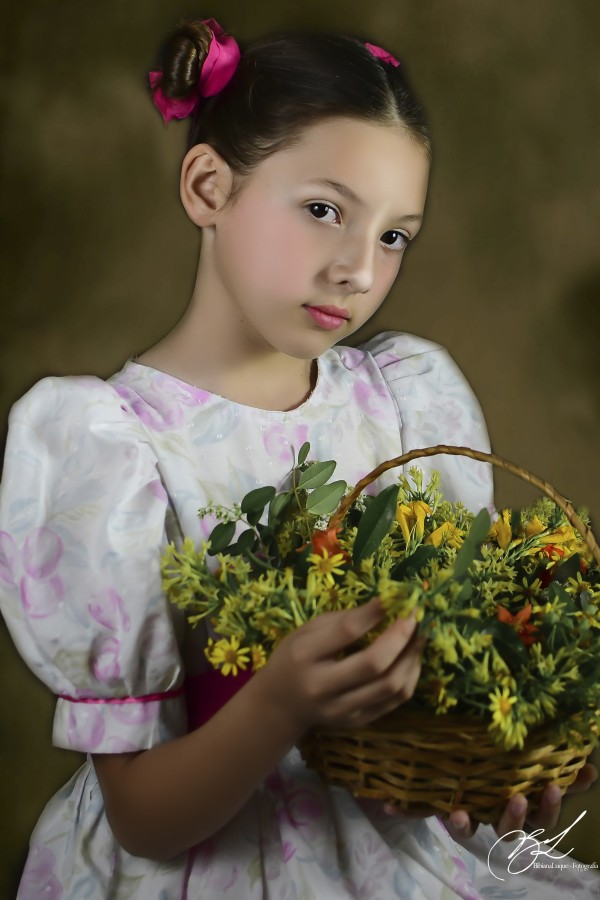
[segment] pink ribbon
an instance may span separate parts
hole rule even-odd
[[[181,696],[184,692],[184,686],[162,692],[148,694],[135,697],[111,698],[77,697],[61,694],[57,695],[58,699],[62,699],[75,703],[102,704],[148,703],[166,699],[172,699]]]
[[[185,119],[196,111],[203,97],[207,98],[218,94],[230,81],[238,66],[241,54],[238,44],[232,36],[226,34],[221,26],[214,19],[210,18],[202,21],[212,32],[208,55],[203,63],[196,91],[186,98],[170,98],[165,95],[160,85],[164,74],[160,71],[149,71],[149,79],[155,105],[161,113],[165,122],[175,119]]]
[[[365,43],[365,47],[370,51],[372,55],[380,59],[384,62],[392,64],[394,67],[398,67],[400,64],[399,60],[397,59],[387,51],[376,45],[369,43]]]

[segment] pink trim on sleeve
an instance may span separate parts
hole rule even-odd
[[[136,697],[112,698],[75,697],[61,694],[56,695],[58,699],[62,699],[74,703],[104,704],[148,703],[166,699],[172,699],[181,696],[184,692],[184,687],[182,686],[174,689],[162,692],[153,693]]]

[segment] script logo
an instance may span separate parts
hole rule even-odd
[[[488,868],[490,872],[497,880],[506,881],[505,877],[497,873],[504,870],[508,875],[519,875],[532,867],[569,869],[576,868],[598,868],[596,863],[588,865],[569,860],[565,863],[561,863],[574,848],[563,853],[555,852],[559,843],[568,833],[583,817],[588,811],[584,810],[570,826],[554,837],[543,840],[537,840],[546,830],[541,828],[528,833],[520,829],[514,830],[503,837],[507,838],[510,834],[513,841],[519,838],[519,844],[507,855],[500,849],[504,839],[500,838],[492,845],[488,854]]]

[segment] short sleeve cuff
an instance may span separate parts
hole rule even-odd
[[[185,703],[182,691],[173,691],[170,696],[160,699],[127,700],[127,702],[109,701],[80,701],[58,697],[53,726],[53,744],[57,747],[89,753],[119,753],[143,750],[185,734],[187,727]]]

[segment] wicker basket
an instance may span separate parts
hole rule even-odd
[[[491,738],[486,725],[472,718],[451,714],[438,716],[428,711],[415,710],[405,706],[363,728],[350,730],[318,727],[308,732],[298,746],[307,765],[317,771],[327,783],[344,787],[356,796],[391,801],[401,810],[421,815],[448,814],[456,809],[463,809],[481,823],[497,823],[510,797],[517,793],[526,794],[532,808],[547,783],[556,783],[563,789],[573,782],[592,750],[592,742],[582,738],[573,719],[572,741],[557,743],[551,724],[529,734],[522,751],[501,751]],[[386,470],[420,458],[442,454],[464,456],[491,463],[534,485],[559,506],[590,548],[596,561],[600,564],[600,549],[591,531],[581,520],[571,504],[550,485],[520,467],[497,456],[462,447],[438,445],[408,453],[383,463],[361,480],[344,500],[329,522],[329,527],[339,525],[349,507],[363,490]]]

